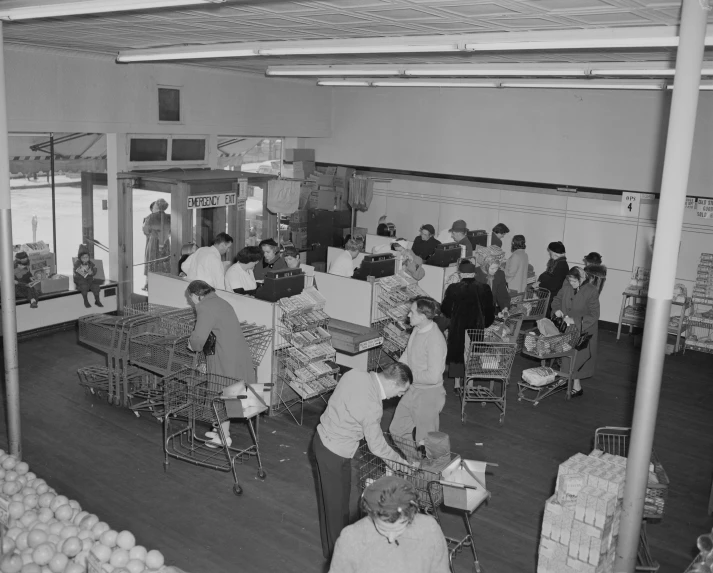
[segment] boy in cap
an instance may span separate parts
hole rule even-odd
[[[434,253],[436,248],[440,243],[435,237],[435,228],[430,224],[425,224],[421,226],[419,236],[415,238],[411,250],[424,261],[428,259]]]
[[[473,250],[472,245],[467,236],[468,230],[467,223],[463,220],[456,220],[449,230],[454,242],[464,246],[466,251],[465,258],[469,258],[472,257]]]
[[[31,286],[32,280],[32,275],[29,270],[30,262],[29,257],[26,252],[20,251],[15,255],[14,272],[16,299],[26,299],[30,301],[30,308],[34,309],[38,307],[38,294],[35,288]]]
[[[82,295],[84,302],[85,308],[91,308],[88,298],[89,291],[93,292],[96,307],[104,307],[100,300],[100,283],[94,279],[97,272],[97,267],[90,259],[89,251],[85,245],[80,245],[74,267],[73,279],[76,287]]]
[[[450,572],[447,542],[439,525],[433,517],[418,512],[418,495],[412,483],[395,476],[384,476],[371,483],[364,491],[361,501],[362,509],[367,515],[356,523],[345,528],[337,541],[329,573],[341,573],[345,572],[362,573],[444,573]]]

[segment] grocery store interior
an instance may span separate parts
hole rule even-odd
[[[506,272],[515,236],[526,237],[527,288],[510,288],[510,317],[501,312],[498,343],[465,342],[465,387],[459,391],[446,363],[440,431],[448,434],[453,465],[419,483],[447,479],[468,460],[487,461],[487,500],[466,511],[419,489],[419,509],[438,516],[445,538],[463,539],[465,514],[475,541],[453,546],[451,571],[528,572],[592,571],[709,572],[713,563],[713,511],[713,132],[713,9],[707,0],[77,0],[5,0],[0,7],[0,260],[4,362],[0,446],[30,466],[0,452],[1,573],[153,572],[254,571],[331,571],[320,540],[319,469],[311,448],[316,428],[338,383],[350,371],[383,371],[406,351],[411,329],[406,317],[414,295],[444,302],[448,289],[493,260]],[[190,396],[206,357],[187,346],[197,319],[180,270],[189,246],[210,247],[220,232],[232,236],[222,265],[240,265],[238,253],[273,238],[281,249],[296,249],[303,273],[268,273],[253,296],[215,287],[236,313],[250,349],[257,382],[242,405],[231,426],[232,448],[202,437],[227,419],[221,397]],[[570,269],[598,252],[607,277],[599,286],[591,339],[564,329],[547,342],[541,323],[556,299],[541,283],[565,250]],[[597,367],[578,393],[573,370],[536,384],[525,373],[588,353]],[[358,493],[389,469],[361,445],[352,485]],[[422,275],[407,272],[404,251],[417,250],[424,231],[444,243],[418,263]],[[601,522],[578,517],[574,506],[618,492]],[[349,252],[357,268],[353,278],[329,270]],[[387,433],[400,399],[385,399],[381,427]],[[94,280],[82,276],[81,253],[88,253]],[[494,232],[498,223],[508,228],[502,240]]]

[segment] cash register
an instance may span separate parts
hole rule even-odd
[[[427,259],[424,264],[441,267],[447,267],[456,262],[461,258],[461,245],[458,243],[452,242],[454,243],[446,243],[437,245],[434,254]]]
[[[365,255],[360,266],[353,272],[353,278],[360,280],[367,280],[367,277],[372,276],[375,278],[381,278],[387,276],[395,275],[395,259],[393,255],[388,253],[377,254]]]
[[[303,291],[305,283],[305,279],[301,269],[298,268],[294,269],[270,270],[265,273],[264,283],[256,292],[255,297],[270,302],[275,302],[282,298],[294,296],[299,294]]]

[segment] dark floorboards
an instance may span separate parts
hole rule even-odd
[[[255,462],[239,467],[245,494],[239,498],[232,495],[230,475],[172,460],[166,473],[163,468],[162,427],[148,415],[138,419],[130,412],[85,395],[77,383],[76,368],[103,360],[100,355],[77,345],[74,332],[62,332],[20,343],[22,415],[24,459],[58,491],[76,500],[116,529],[131,529],[143,545],[163,550],[168,561],[192,573],[239,571],[319,572],[323,571],[312,469],[306,452],[320,412],[318,407],[306,409],[304,427],[298,427],[288,417],[268,418],[260,424],[261,441],[268,477],[264,483],[256,479]],[[494,497],[472,519],[483,564],[494,573],[534,572],[543,502],[552,494],[558,464],[578,451],[589,452],[596,427],[607,425],[629,425],[639,356],[627,336],[617,343],[612,333],[602,331],[599,367],[596,378],[585,385],[585,397],[566,403],[561,393],[535,406],[517,402],[515,379],[530,362],[518,357],[514,369],[505,424],[499,427],[496,408],[469,404],[467,424],[461,425],[459,403],[451,391],[440,424],[451,435],[452,450],[466,457],[499,463],[487,480]],[[711,529],[713,519],[706,514],[713,464],[713,355],[692,352],[667,358],[655,446],[672,483],[664,521],[648,527],[652,551],[661,564],[661,573],[683,571],[692,557],[696,536]],[[443,527],[461,534],[459,518],[448,516]],[[391,420],[394,404],[386,409],[385,425]],[[238,426],[233,439],[247,438]]]

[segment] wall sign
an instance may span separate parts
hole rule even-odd
[[[713,199],[704,199],[700,198],[697,201],[696,212],[697,218],[704,218],[709,219],[713,218]]]
[[[624,193],[622,195],[620,213],[622,216],[638,218],[640,210],[641,198],[641,193]]]
[[[233,193],[223,193],[203,195],[191,196],[188,197],[188,209],[210,208],[237,205],[236,193],[232,192]]]
[[[686,199],[685,208],[687,209],[696,210],[696,198],[692,197],[687,197]]]
[[[248,179],[246,178],[240,178],[239,180],[238,178],[239,196],[241,198],[247,198],[248,186]]]

